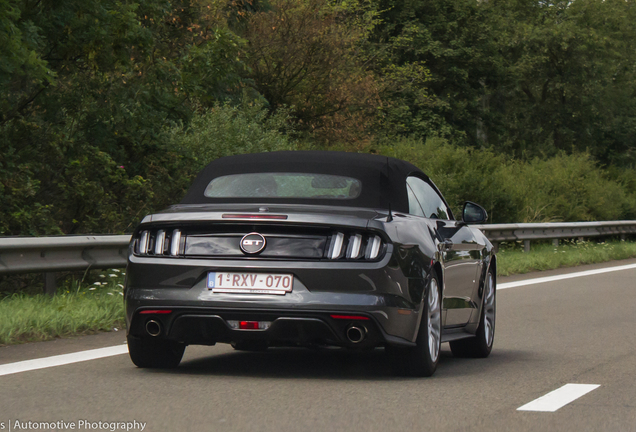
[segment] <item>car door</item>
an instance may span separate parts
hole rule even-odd
[[[443,306],[445,318],[444,323],[445,327],[461,326],[467,324],[476,305],[473,298],[478,282],[481,247],[476,240],[470,228],[460,222],[453,220],[452,215],[442,197],[430,183],[419,177],[412,176],[406,181],[410,192],[418,201],[425,217],[436,220],[435,227],[442,264],[444,268],[444,293]]]

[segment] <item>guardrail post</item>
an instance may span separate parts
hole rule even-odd
[[[499,242],[494,242],[492,243],[493,245],[493,249],[495,253],[498,253],[499,251]]]
[[[558,247],[559,245],[559,239],[557,238],[558,239],[553,239],[553,241],[552,242],[554,247]]]
[[[530,240],[524,240],[524,250],[525,252],[529,252],[531,248],[531,244]]]
[[[626,234],[622,233],[620,236],[620,240],[623,241],[627,240],[626,239]]]
[[[55,273],[49,272],[45,273],[44,274],[44,293],[50,296],[54,296],[57,290]]]

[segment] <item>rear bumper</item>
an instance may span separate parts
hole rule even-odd
[[[373,263],[338,263],[249,260],[238,261],[222,260],[200,260],[129,257],[125,294],[127,327],[133,336],[147,336],[144,327],[149,315],[139,315],[140,310],[161,308],[174,310],[169,316],[158,316],[163,329],[162,337],[193,344],[208,344],[254,338],[265,339],[273,343],[308,343],[318,342],[337,345],[350,345],[344,335],[349,322],[334,322],[329,314],[358,314],[368,317],[366,342],[370,345],[410,345],[415,338],[420,316],[421,298],[426,281],[420,278],[406,278],[398,265],[389,265],[390,253],[382,261]],[[230,271],[292,274],[294,279],[292,292],[282,295],[212,293],[205,284],[209,271]],[[273,326],[266,331],[232,330],[226,321],[237,319],[257,321],[259,316],[266,316]]]
[[[150,320],[159,325],[160,334],[154,337],[190,344],[205,345],[251,340],[265,341],[272,345],[300,345],[321,344],[350,347],[371,347],[389,344],[407,346],[414,345],[410,341],[387,334],[373,316],[355,313],[357,317],[366,319],[333,319],[334,311],[293,312],[289,311],[201,309],[193,308],[174,308],[170,314],[134,314],[129,330],[130,335],[140,337],[151,337],[146,330],[146,325]],[[269,323],[269,328],[261,330],[241,330],[230,327],[229,321],[255,321]],[[361,341],[353,341],[347,337],[347,331],[352,327],[356,327],[364,335]],[[335,314],[342,315],[341,311]]]

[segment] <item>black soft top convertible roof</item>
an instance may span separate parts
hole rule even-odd
[[[417,167],[407,162],[389,157],[369,154],[325,151],[282,151],[239,155],[220,158],[207,165],[198,176],[182,201],[183,204],[230,203],[274,203],[315,204],[386,209],[390,208],[395,211],[408,212],[408,202],[406,186],[406,177],[414,173],[427,180],[424,173]],[[209,183],[215,178],[234,174],[263,172],[318,173],[351,177],[362,181],[362,192],[357,198],[345,200],[337,199],[279,198],[210,198],[205,196],[204,192]]]

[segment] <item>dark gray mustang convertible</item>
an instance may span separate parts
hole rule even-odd
[[[429,377],[436,370],[442,342],[449,342],[454,356],[487,357],[492,349],[495,326],[496,258],[489,240],[470,223],[483,223],[487,217],[485,210],[472,202],[465,203],[461,220],[456,219],[436,186],[421,170],[407,162],[379,155],[332,152],[276,152],[220,158],[204,168],[181,203],[144,219],[134,233],[130,247],[125,294],[129,354],[138,367],[177,367],[188,344],[230,343],[238,350],[261,350],[276,346],[337,346],[349,348],[384,347],[398,374]]]

